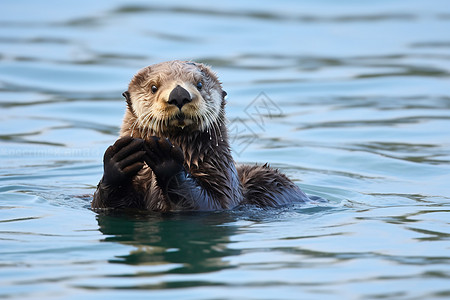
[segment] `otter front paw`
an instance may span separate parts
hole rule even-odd
[[[154,136],[145,144],[146,155],[144,157],[145,161],[155,174],[158,185],[162,188],[164,192],[167,192],[169,183],[177,174],[184,173],[184,169],[183,165],[184,161],[184,156],[182,151],[179,147],[172,145],[168,139],[159,138]]]
[[[137,139],[127,136],[119,139],[105,151],[104,158],[104,173],[102,183],[111,186],[122,186],[130,183],[132,178],[144,167],[143,158],[146,152],[143,149],[144,141],[141,139]]]

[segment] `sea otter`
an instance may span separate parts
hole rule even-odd
[[[297,202],[304,202],[309,199],[294,183],[283,174],[267,165],[245,165],[237,166],[231,155],[226,124],[225,109],[225,93],[216,74],[207,65],[186,61],[170,61],[149,66],[142,69],[132,78],[127,91],[123,93],[127,104],[119,139],[104,152],[104,173],[95,193],[92,203],[92,208],[130,208],[164,212],[169,211],[200,210],[228,210],[244,204],[255,205],[261,207],[274,207]]]

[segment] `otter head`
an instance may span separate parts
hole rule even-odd
[[[123,93],[128,103],[128,109],[135,118],[133,125],[145,136],[154,134],[164,136],[174,132],[180,135],[180,132],[205,131],[213,129],[223,119],[224,98],[226,94],[223,90],[217,77],[207,66],[198,63],[178,61],[171,61],[149,66],[140,70],[133,78],[130,83],[127,91]]]

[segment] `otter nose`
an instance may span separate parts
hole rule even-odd
[[[172,91],[169,96],[168,104],[176,105],[180,110],[186,104],[192,101],[191,97],[188,91],[179,85],[177,85]]]

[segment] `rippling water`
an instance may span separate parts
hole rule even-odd
[[[426,299],[450,297],[450,35],[450,5],[445,0],[377,1],[228,1],[223,3],[172,1],[153,3],[146,1],[6,1],[1,2],[0,33],[0,298],[21,299],[96,299],[100,298],[209,299]],[[190,59],[210,64],[218,73],[228,94],[228,110],[235,159],[244,163],[268,162],[287,173],[306,193],[329,199],[326,204],[265,211],[258,210],[192,214],[98,215],[88,209],[91,196],[102,173],[102,152],[116,139],[124,108],[122,94],[133,74],[143,66],[170,59]],[[270,103],[270,109],[257,110],[262,103]]]

